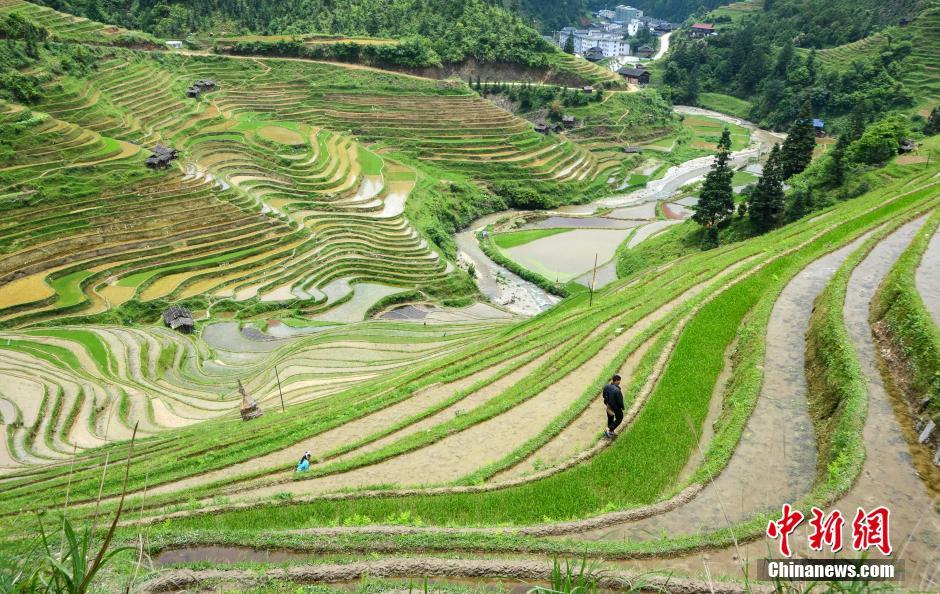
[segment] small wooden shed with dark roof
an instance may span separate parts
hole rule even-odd
[[[169,166],[170,162],[178,156],[178,150],[173,148],[168,147],[161,145],[157,145],[151,150],[152,155],[145,160],[145,164],[152,169],[163,169]]]
[[[188,334],[194,330],[195,324],[192,314],[187,308],[177,305],[173,305],[165,311],[163,315],[164,323],[173,330]]]
[[[633,67],[624,67],[618,70],[618,73],[632,83],[635,84],[645,85],[650,83],[650,73],[645,69]]]

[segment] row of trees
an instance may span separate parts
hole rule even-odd
[[[784,182],[805,170],[811,162],[815,146],[815,134],[811,112],[807,103],[803,109],[800,117],[791,127],[783,144],[774,146],[765,164],[760,179],[747,198],[737,209],[742,216],[747,213],[757,232],[766,232],[784,223],[785,207]],[[734,170],[731,165],[731,133],[726,127],[718,144],[718,153],[701,189],[698,203],[694,208],[693,220],[704,227],[703,247],[708,248],[718,245],[719,228],[731,220],[736,210],[736,206],[732,184]]]
[[[518,103],[518,110],[524,113],[547,107],[556,106],[555,111],[561,108],[580,107],[585,106],[592,102],[601,102],[604,97],[604,90],[599,87],[588,93],[580,89],[572,89],[562,86],[532,84],[525,82],[517,84],[513,83],[481,81],[478,76],[475,81],[467,81],[480,95],[504,95],[511,101]],[[559,119],[562,114],[558,113]]]
[[[444,63],[457,63],[470,57],[487,62],[509,61],[540,67],[547,65],[548,56],[556,50],[521,18],[504,9],[502,3],[489,0],[58,0],[42,0],[43,3],[58,9],[168,38],[181,38],[200,33],[224,34],[297,35],[313,33],[372,36],[400,39],[423,39]]]

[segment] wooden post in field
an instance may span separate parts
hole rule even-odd
[[[274,368],[276,376],[279,393],[282,406],[282,412],[285,412],[286,410],[284,403],[280,380],[279,379],[279,375],[278,370],[275,364]]]
[[[593,298],[596,282],[596,276],[598,255],[596,252],[595,257],[595,261],[593,269],[592,278],[590,289],[590,296],[589,307],[592,307],[593,303]]]

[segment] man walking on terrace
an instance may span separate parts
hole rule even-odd
[[[621,375],[614,375],[611,380],[603,389],[603,400],[606,406],[608,422],[607,429],[604,434],[606,438],[613,439],[615,436],[614,430],[621,424],[624,414],[624,401],[622,392],[620,387],[621,379]]]

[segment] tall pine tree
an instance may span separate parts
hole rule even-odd
[[[802,107],[798,119],[790,128],[786,139],[781,150],[781,160],[783,179],[785,180],[803,171],[808,166],[812,159],[813,152],[815,148],[815,133],[811,108],[808,100]]]
[[[780,159],[781,151],[778,143],[773,149],[764,167],[763,172],[749,200],[748,210],[751,222],[762,232],[770,231],[782,222],[785,206]]]
[[[729,129],[725,128],[718,144],[718,153],[712,166],[704,181],[699,197],[699,202],[694,208],[693,220],[705,228],[705,236],[702,247],[709,248],[718,245],[718,225],[730,218],[733,214],[735,208],[732,186],[733,172],[729,164],[730,158],[731,138]]]
[[[575,46],[574,42],[573,35],[569,35],[564,45],[564,52],[572,55],[575,54]]]

